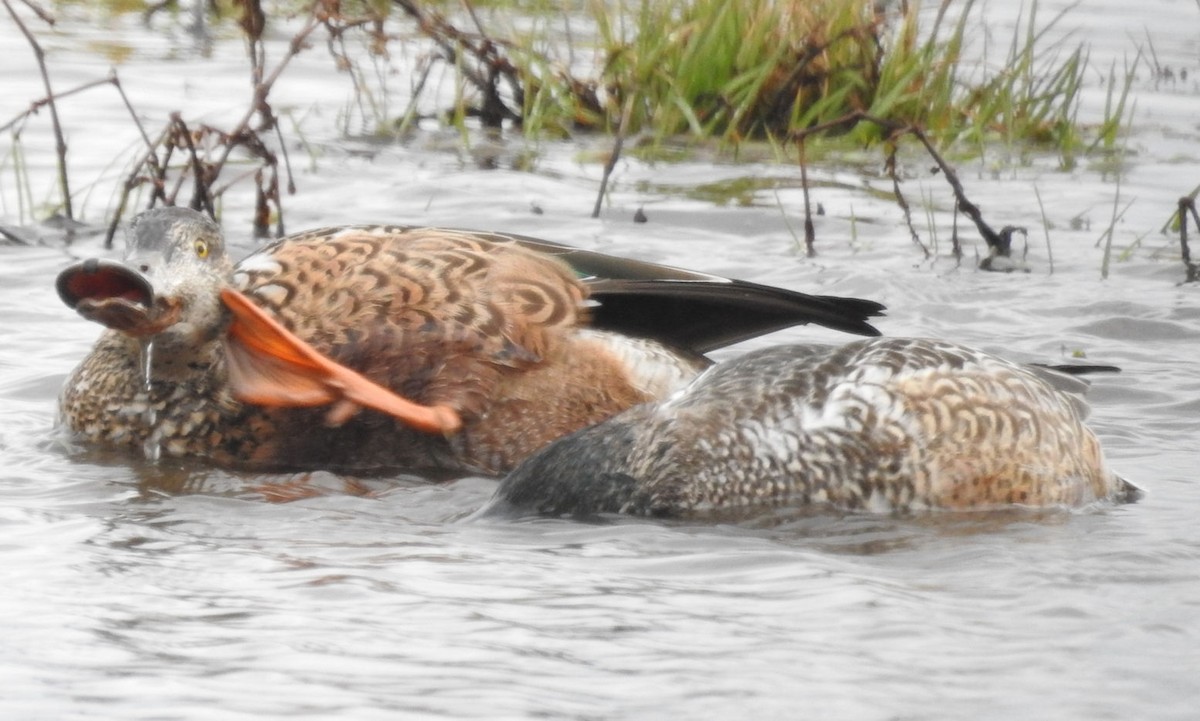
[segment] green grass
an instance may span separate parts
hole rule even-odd
[[[417,120],[418,97],[440,84],[427,79],[448,72],[456,95],[450,107],[441,109],[441,121],[464,132],[483,95],[480,85],[497,57],[512,67],[512,77],[486,80],[502,90],[524,136],[531,140],[567,138],[580,131],[616,134],[627,111],[626,132],[664,141],[710,142],[737,153],[744,143],[793,138],[800,131],[860,112],[898,126],[918,126],[942,148],[981,156],[1000,146],[1007,162],[1031,151],[1057,153],[1063,168],[1075,167],[1078,154],[1114,149],[1128,114],[1126,101],[1139,59],[1109,73],[1109,107],[1099,128],[1082,128],[1076,116],[1089,60],[1086,47],[1048,39],[1075,4],[1044,21],[1035,0],[1026,5],[999,56],[964,59],[967,43],[989,42],[976,0],[942,1],[932,13],[917,0],[879,11],[876,0],[582,0],[566,5],[545,0],[436,0],[412,3],[434,23],[420,24],[388,0],[343,0],[335,20],[347,23],[370,19],[336,40],[339,48],[359,34],[368,54],[339,53],[338,65],[349,74],[356,100],[345,116],[359,115],[367,133],[402,134]],[[414,34],[423,34],[441,46],[443,68],[430,71],[433,54],[400,91],[390,90],[385,53],[421,54],[406,44]],[[852,127],[836,126],[825,135],[845,138],[844,147],[877,144],[890,133],[889,127],[863,121]],[[241,8],[231,0],[218,0],[219,18],[236,21]],[[114,11],[145,8],[138,0],[102,0]],[[492,50],[489,58],[473,57],[470,43],[481,40]],[[298,1],[292,12],[308,12]]]
[[[850,109],[865,107],[876,69],[876,20],[871,2],[819,0],[769,2],[765,0],[595,0],[588,5],[598,31],[601,61],[595,80],[613,104],[633,98],[632,132],[647,129],[659,138],[681,135],[704,139],[715,138],[735,145],[743,139],[785,135],[791,130],[838,117]]]
[[[448,73],[456,94],[451,107],[441,109],[440,120],[463,131],[481,99],[479,78],[488,76],[489,63],[498,56],[514,70],[505,97],[526,139],[562,139],[581,131],[616,133],[628,109],[626,132],[665,141],[709,142],[736,153],[745,143],[783,139],[859,111],[897,126],[918,126],[942,148],[983,156],[999,146],[1009,162],[1030,151],[1058,153],[1062,168],[1074,168],[1079,154],[1113,150],[1128,116],[1127,98],[1141,56],[1108,72],[1108,107],[1099,128],[1082,127],[1077,118],[1089,58],[1085,46],[1049,37],[1078,2],[1045,21],[1035,0],[1027,4],[1001,52],[963,58],[968,43],[990,43],[977,0],[893,3],[880,11],[877,0],[582,0],[566,5],[548,0],[430,0],[414,3],[425,15],[445,22],[420,25],[389,0],[344,0],[332,9],[335,21],[355,26],[329,45],[351,82],[355,99],[345,115],[347,135],[356,133],[348,119],[357,115],[367,133],[403,134],[417,121],[418,98],[440,84],[426,82],[431,74]],[[387,53],[422,54],[407,43],[421,33],[441,46],[443,68],[430,71],[432,54],[399,91],[389,88]],[[825,135],[845,138],[845,148],[879,143],[890,133],[889,127],[863,121],[852,127],[836,126]],[[235,24],[243,5],[232,0],[217,0],[215,21]],[[146,12],[146,0],[99,0],[111,12]],[[308,5],[296,0],[267,8],[272,14],[308,12]],[[469,42],[482,39],[495,51],[491,59],[472,57]],[[367,53],[340,52],[358,36]],[[510,79],[488,80],[500,88]]]
[[[626,133],[648,135],[659,143],[683,138],[693,143],[716,142],[735,153],[747,143],[787,138],[854,113],[866,113],[885,122],[832,127],[825,135],[844,138],[843,148],[884,141],[892,127],[919,126],[942,147],[982,155],[997,145],[1005,150],[1006,162],[1036,151],[1058,153],[1062,168],[1074,168],[1078,154],[1113,148],[1128,115],[1126,103],[1137,59],[1121,74],[1110,72],[1110,104],[1100,128],[1085,128],[1078,121],[1079,101],[1089,63],[1086,47],[1048,39],[1071,7],[1043,23],[1036,1],[1029,4],[997,62],[987,57],[964,60],[964,46],[980,32],[976,2],[943,3],[932,17],[914,1],[904,13],[879,14],[874,0],[588,0],[574,16],[549,10],[527,18],[519,32],[506,28],[503,2],[492,2],[484,25],[489,38],[500,44],[517,71],[524,93],[519,113],[526,138],[565,137],[579,130],[616,133],[627,110]],[[464,32],[470,26],[459,17],[447,16],[447,21]],[[591,71],[579,71],[581,57],[595,57]]]
[[[15,190],[15,197],[16,213],[9,206],[9,200],[6,194],[0,192],[0,210],[4,215],[17,218],[19,223],[26,223],[31,216],[34,206],[28,170],[25,162],[24,149],[19,134],[14,133],[11,137],[11,144],[4,155],[0,160],[0,175],[6,175],[11,173],[13,181],[12,186]],[[0,184],[2,191],[5,184]]]

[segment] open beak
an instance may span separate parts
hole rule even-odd
[[[56,288],[64,303],[85,318],[129,335],[138,337],[156,334],[177,322],[181,312],[181,303],[175,298],[156,297],[152,283],[145,275],[123,263],[116,261],[92,258],[77,262],[63,270],[57,277]]]

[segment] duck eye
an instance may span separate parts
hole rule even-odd
[[[197,257],[203,259],[207,257],[209,253],[209,246],[206,241],[201,240],[197,240],[194,245],[194,249]]]

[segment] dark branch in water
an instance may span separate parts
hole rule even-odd
[[[99,86],[110,85],[115,88],[130,116],[147,146],[147,154],[138,162],[137,167],[148,166],[153,174],[150,180],[154,188],[154,198],[165,200],[162,190],[166,170],[159,165],[155,152],[157,145],[162,142],[165,134],[157,141],[152,141],[127,96],[117,74],[114,70],[107,78],[87,82],[73,88],[33,102],[28,109],[0,127],[0,132],[8,130],[35,114],[43,107],[52,105],[54,100],[65,98]],[[139,183],[131,183],[127,180],[123,191],[118,200],[117,219],[121,217],[126,206],[128,193]],[[105,243],[105,248],[111,248],[116,225],[114,221],[109,228]],[[60,164],[60,169],[65,172],[65,164]],[[141,182],[148,180],[142,177]]]
[[[150,206],[161,200],[166,205],[165,178],[169,161],[169,153],[161,165],[156,156],[157,147],[165,141],[171,131],[169,127],[160,134],[157,141],[150,141],[146,135],[148,147],[147,152],[135,166],[135,168],[149,167],[151,171],[150,177],[139,176],[136,169],[123,183],[116,210],[113,214],[106,232],[104,248],[112,249],[117,226],[127,207],[129,195],[133,188],[141,184],[148,184],[152,187]]]
[[[49,25],[54,26],[56,21],[53,15],[43,9],[31,0],[21,0],[23,5],[27,7],[39,17],[43,21]]]
[[[611,174],[615,168],[624,145],[624,140],[632,110],[635,96],[631,95],[626,100],[625,106],[617,132],[612,151],[605,165],[601,183],[591,217],[598,218]]]
[[[500,128],[505,119],[520,124],[523,117],[505,104],[499,92],[500,79],[504,80],[512,90],[516,107],[524,107],[525,97],[518,68],[500,51],[508,44],[493,39],[485,34],[471,4],[464,2],[479,32],[477,36],[463,32],[436,12],[423,10],[414,0],[393,0],[393,4],[399,7],[415,21],[423,34],[437,44],[448,63],[460,66],[465,77],[483,96],[481,104],[476,110],[483,126],[489,128]],[[472,67],[458,62],[460,51],[474,58],[481,67]]]
[[[912,241],[921,249],[925,259],[929,259],[931,255],[929,248],[922,242],[913,224],[910,207],[900,189],[900,181],[897,170],[896,155],[899,146],[892,139],[887,140],[888,148],[885,163],[885,169],[893,184],[893,191],[897,202],[903,213],[906,225],[910,233]]]
[[[952,226],[951,233],[952,255],[961,265],[961,260],[963,256],[962,245],[958,230],[958,219],[960,214],[956,203],[955,211],[952,215]]]
[[[1194,196],[1184,196],[1178,200],[1178,207],[1180,230],[1181,255],[1186,271],[1186,282],[1200,282],[1200,263],[1193,262],[1190,254],[1188,234],[1188,219],[1189,213],[1197,227],[1200,228],[1200,214],[1198,214]]]
[[[798,141],[798,148],[805,213],[805,224],[804,222],[806,256],[811,258],[816,256],[815,245],[815,226],[812,220],[811,205],[807,174],[806,149],[805,139],[801,137]]]
[[[843,128],[848,130],[860,122],[869,122],[885,130],[888,150],[885,168],[893,183],[894,193],[914,242],[922,251],[927,259],[932,256],[930,250],[921,240],[912,223],[911,214],[908,204],[900,190],[895,157],[898,139],[906,134],[914,135],[921,143],[937,165],[937,169],[950,185],[956,200],[956,209],[960,210],[972,220],[991,251],[989,258],[981,267],[991,269],[990,258],[1011,256],[1012,235],[1017,232],[1026,233],[1025,228],[1006,226],[998,233],[984,220],[978,207],[968,199],[956,173],[936,149],[923,131],[918,127],[887,120],[857,110],[837,119],[792,132],[789,137],[800,144],[809,136]],[[811,222],[807,198],[807,185],[802,155],[802,179],[806,194],[806,225]],[[956,223],[954,237],[955,257],[961,257]]]
[[[183,183],[190,179],[192,191],[188,206],[214,216],[217,200],[231,185],[216,186],[233,153],[240,150],[258,161],[258,167],[238,178],[254,177],[256,190],[254,229],[259,238],[269,235],[273,207],[277,233],[282,234],[284,226],[279,184],[279,158],[263,139],[262,132],[274,132],[279,147],[284,147],[275,113],[269,102],[270,91],[292,58],[305,49],[308,37],[319,27],[333,28],[333,16],[315,11],[292,39],[286,54],[268,74],[262,39],[266,19],[255,0],[245,1],[241,24],[249,43],[250,70],[253,82],[251,105],[238,123],[229,132],[204,124],[191,128],[178,111],[172,113],[158,140],[152,142],[143,130],[148,150],[126,179],[108,231],[106,244],[109,248],[128,203],[128,196],[137,187],[148,184],[152,189],[148,208],[159,204],[174,205]],[[186,157],[173,187],[169,192],[167,175],[176,149],[184,151]],[[289,194],[296,189],[285,149],[282,154]]]
[[[109,80],[116,89],[121,98],[124,105],[148,148],[152,151],[154,146],[142,123],[127,96],[115,70],[111,74]]]
[[[214,169],[208,168],[199,156],[192,133],[179,112],[173,112],[170,117],[173,137],[171,142],[173,146],[184,148],[187,152],[187,160],[192,171],[193,185],[193,194],[189,207],[194,210],[202,210],[213,216],[215,212],[214,202],[211,194],[210,179],[215,176]]]
[[[806,159],[804,151],[805,141],[809,136],[819,134],[838,129],[850,129],[857,123],[864,120],[875,122],[888,129],[893,129],[900,126],[893,123],[872,118],[862,111],[856,111],[836,119],[811,126],[807,128],[790,133],[788,138],[800,146],[800,157],[802,185],[805,201],[805,214],[806,254],[810,257],[816,256],[815,245],[815,227],[812,220],[808,189],[806,166]],[[813,231],[810,237],[810,227]]]
[[[0,126],[0,132],[7,131],[28,118],[29,116],[37,114],[41,108],[50,104],[54,101],[74,95],[88,89],[107,84],[115,84],[115,76],[108,78],[86,82],[74,88],[56,93],[52,96],[42,98],[31,103],[28,109],[18,114],[5,124]]]
[[[46,64],[44,51],[34,37],[8,0],[2,0],[7,11],[33,50],[41,75],[46,94],[45,104],[49,108],[57,152],[60,190],[62,195],[63,212],[67,219],[74,220],[66,160],[67,148],[57,110],[55,99]],[[44,21],[53,24],[53,18],[38,8],[29,0],[23,0],[24,4],[32,9]]]
[[[911,126],[906,130],[916,136],[936,163],[949,184],[955,196],[958,209],[970,218],[994,255],[1009,257],[1011,253],[1011,236],[1013,231],[1022,229],[1013,228],[1006,235],[1002,232],[998,233],[985,221],[979,208],[968,199],[955,171],[936,150],[927,136],[921,129]]]

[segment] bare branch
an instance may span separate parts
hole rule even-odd
[[[63,133],[45,60],[45,52],[8,0],[2,0],[7,11],[32,48],[39,68],[46,94],[46,104],[50,111],[52,125],[56,143],[60,187],[64,214],[69,219],[74,220],[66,159],[67,147]],[[27,0],[25,4],[39,14],[39,17],[46,18],[40,11]]]

